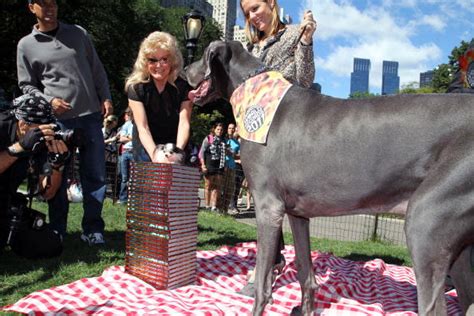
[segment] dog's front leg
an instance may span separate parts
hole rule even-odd
[[[312,315],[314,303],[314,293],[317,286],[314,276],[313,268],[310,251],[309,219],[300,217],[293,216],[288,214],[288,217],[292,232],[295,246],[296,259],[297,277],[301,287],[302,296],[301,305],[300,307],[295,307],[290,315]]]
[[[283,204],[276,199],[272,199],[267,195],[259,196],[254,194],[256,205],[256,214],[258,234],[257,241],[258,250],[257,253],[257,258],[255,286],[255,299],[253,307],[253,315],[261,315],[263,312],[267,303],[272,303],[273,265],[275,256],[279,250],[279,246],[280,232],[283,220]]]

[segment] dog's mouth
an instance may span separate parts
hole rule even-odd
[[[194,103],[197,104],[201,104],[201,102],[204,98],[210,94],[211,86],[211,82],[210,78],[204,78],[204,80],[200,83],[198,85],[194,90],[189,91],[188,96],[189,100]]]

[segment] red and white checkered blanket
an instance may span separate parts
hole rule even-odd
[[[224,247],[216,251],[197,251],[198,271],[197,284],[167,291],[163,290],[159,291],[135,277],[125,273],[123,267],[116,266],[109,268],[99,277],[78,280],[72,283],[32,293],[14,304],[3,308],[4,311],[13,311],[40,315],[49,313],[119,315],[131,314],[188,315],[242,315],[251,313],[253,299],[236,293],[245,285],[247,272],[254,267],[256,259],[256,243],[246,243],[231,247]],[[417,315],[415,279],[411,268],[387,264],[379,259],[363,262],[356,262],[339,258],[332,255],[312,252],[314,269],[319,289],[315,295],[315,315]],[[287,264],[281,276],[277,278],[273,290],[273,304],[267,306],[265,315],[288,315],[292,309],[300,303],[300,288],[296,278],[293,247],[287,245],[285,252]],[[446,293],[449,315],[461,315],[455,290]]]

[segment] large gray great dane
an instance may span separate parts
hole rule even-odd
[[[302,292],[301,306],[294,309],[294,313],[312,314],[314,295],[317,289],[310,255],[309,234],[309,218],[317,216],[331,216],[347,214],[388,212],[400,209],[407,209],[405,231],[417,282],[418,308],[419,315],[447,315],[444,293],[446,275],[451,275],[465,313],[472,313],[474,298],[474,273],[470,266],[471,246],[474,242],[474,95],[462,94],[397,95],[363,99],[337,99],[294,85],[287,91],[275,115],[265,144],[243,140],[241,146],[242,165],[256,203],[258,238],[256,289],[253,313],[260,316],[271,299],[273,277],[272,262],[279,250],[278,242],[284,214],[288,216],[295,242],[296,260]],[[186,71],[188,82],[197,89],[189,93],[195,104],[202,105],[219,98],[229,99],[236,88],[250,77],[266,70],[260,62],[247,53],[240,43],[215,41],[205,50],[203,58],[189,66]]]

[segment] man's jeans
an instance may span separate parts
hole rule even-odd
[[[68,129],[81,128],[83,133],[82,140],[84,144],[79,149],[80,177],[83,193],[83,204],[84,214],[82,220],[82,228],[85,235],[96,232],[103,233],[105,224],[101,216],[106,187],[105,182],[105,151],[103,134],[101,129],[103,118],[101,112],[97,112],[92,114],[76,118],[60,121],[62,127]],[[67,195],[67,181],[68,175],[72,175],[72,171],[65,168],[63,175],[62,184],[55,197],[48,202],[49,206],[49,217],[52,228],[56,230],[64,236],[66,232],[69,203]]]
[[[128,199],[128,188],[127,188],[129,177],[130,164],[133,160],[133,154],[131,150],[125,150],[122,154],[120,159],[121,181],[121,185],[119,197],[119,201],[122,202],[126,202]]]
[[[139,148],[134,149],[134,160],[137,162],[151,162],[151,160],[144,147],[140,146],[132,145],[138,147]]]

